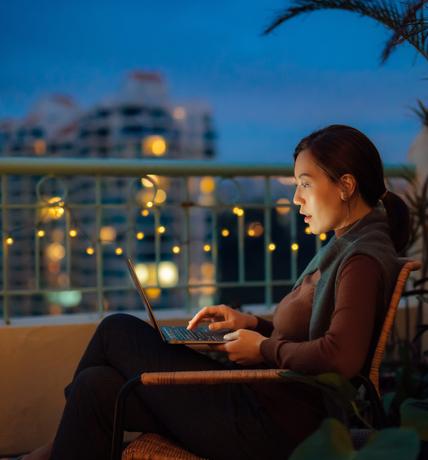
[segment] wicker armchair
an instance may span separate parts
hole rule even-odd
[[[144,373],[126,383],[122,388],[116,403],[111,460],[161,460],[204,460],[199,457],[187,451],[182,447],[157,434],[149,433],[143,434],[134,441],[122,452],[124,403],[129,392],[137,385],[176,385],[199,384],[247,383],[259,381],[285,381],[280,374],[284,369],[265,369],[261,370],[240,370],[206,371],[158,372]],[[406,259],[402,259],[403,265],[398,277],[372,361],[368,380],[361,375],[352,381],[356,385],[365,385],[367,392],[367,396],[373,407],[373,425],[378,428],[384,425],[385,417],[380,399],[379,380],[379,368],[384,355],[386,344],[391,331],[400,299],[410,272],[421,268],[420,262]]]

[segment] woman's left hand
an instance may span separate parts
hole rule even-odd
[[[260,343],[267,338],[255,331],[244,329],[239,329],[230,333],[229,333],[224,336],[227,342],[223,344],[215,345],[216,349],[227,353],[230,360],[242,365],[248,365],[257,364],[263,362],[263,357],[260,351]]]

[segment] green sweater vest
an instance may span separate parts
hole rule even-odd
[[[314,293],[312,313],[309,328],[309,339],[313,340],[323,336],[329,327],[335,304],[335,294],[338,280],[341,270],[349,258],[357,254],[364,254],[370,256],[378,262],[382,270],[384,285],[384,305],[377,306],[385,312],[390,300],[401,266],[389,234],[389,226],[387,220],[386,211],[381,201],[375,208],[351,227],[345,234],[338,238],[333,236],[326,245],[319,250],[295,283],[293,289],[300,285],[304,277],[320,269],[320,276]]]

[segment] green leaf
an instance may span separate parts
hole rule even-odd
[[[279,373],[285,381],[301,383],[318,389],[329,402],[332,403],[350,416],[356,416],[364,426],[371,429],[372,427],[364,418],[361,414],[355,399],[358,392],[351,383],[340,374],[336,373],[328,373],[320,374],[315,376],[302,374],[294,371],[287,370]]]
[[[357,451],[353,449],[352,441],[349,433],[345,426],[335,419],[325,419],[319,429],[310,436],[301,444],[297,447],[291,456],[289,460],[404,460],[416,460],[420,449],[420,445],[417,433],[413,429],[397,428],[390,428],[374,433],[368,440],[361,450]]]
[[[359,460],[416,460],[419,454],[420,444],[417,433],[413,429],[395,428],[389,428],[380,431],[372,435],[360,451],[358,451],[354,459]]]
[[[401,425],[404,427],[408,427],[412,428],[416,430],[421,440],[428,441],[428,399],[422,400],[408,398],[400,405]]]
[[[346,379],[341,375],[337,373],[324,373],[316,376],[316,380],[321,383],[332,387],[337,389],[346,399],[352,400],[356,397],[357,391],[353,385]]]
[[[342,423],[334,419],[325,419],[319,429],[310,436],[301,444],[294,451],[289,460],[318,460],[322,459],[335,460],[350,460],[354,458],[355,453],[353,449],[352,442],[349,433]]]

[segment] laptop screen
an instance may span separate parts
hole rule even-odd
[[[163,339],[163,335],[158,324],[154,315],[152,307],[143,287],[142,286],[139,280],[136,272],[135,265],[130,257],[127,260],[128,267],[132,278],[135,285],[142,299],[151,322],[153,326],[158,332]]]

